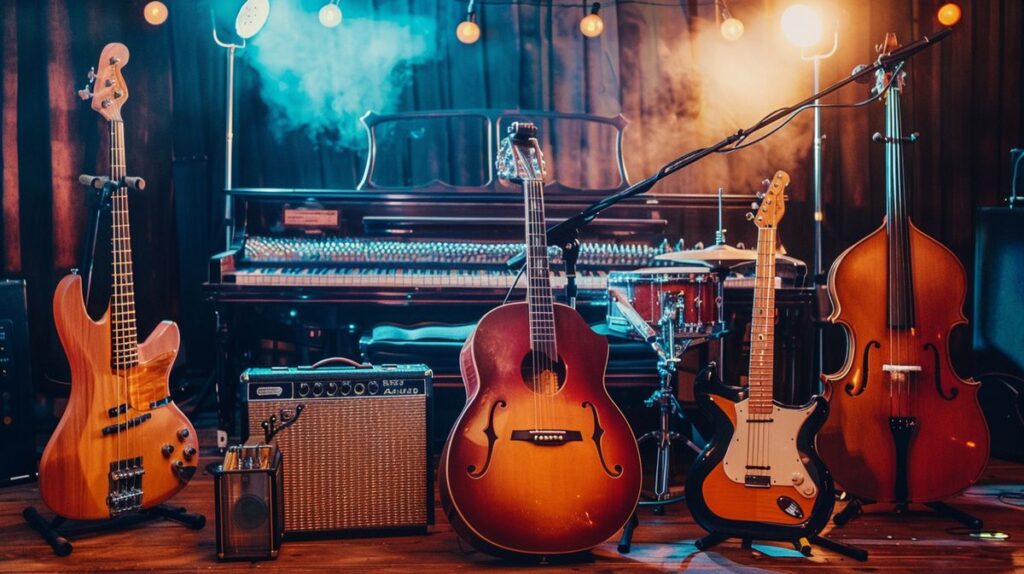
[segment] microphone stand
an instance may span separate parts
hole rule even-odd
[[[691,151],[667,163],[655,174],[616,193],[601,199],[569,218],[548,228],[547,239],[549,245],[557,245],[564,250],[579,250],[579,231],[592,221],[603,211],[625,199],[646,193],[662,179],[706,157],[739,143],[770,125],[775,123],[799,109],[812,104],[853,82],[858,81],[884,68],[891,68],[952,34],[952,28],[946,28],[929,36],[925,36],[886,55],[882,55],[873,63],[797,103],[768,115],[750,127],[742,129],[709,146]],[[564,257],[566,278],[566,294],[569,301],[574,303],[576,296],[576,256],[570,253],[569,257]],[[525,261],[525,250],[506,262],[509,267],[518,269]]]

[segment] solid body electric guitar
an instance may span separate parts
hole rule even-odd
[[[605,391],[604,375],[608,354],[608,341],[593,332],[576,310],[553,302],[550,284],[543,198],[542,158],[532,124],[517,123],[512,126],[513,135],[503,140],[498,160],[499,175],[524,185],[527,245],[527,301],[500,306],[483,317],[464,346],[460,358],[468,401],[450,434],[441,457],[439,479],[441,498],[447,515],[458,534],[480,550],[497,555],[554,555],[585,551],[607,540],[628,520],[639,498],[641,479],[640,457],[635,439],[627,421]]]
[[[829,320],[844,326],[847,337],[847,361],[839,372],[824,378],[832,413],[818,437],[818,448],[840,486],[854,496],[869,501],[905,503],[937,501],[961,492],[977,479],[987,463],[989,448],[988,428],[977,399],[978,383],[960,379],[952,369],[948,352],[951,328],[967,321],[962,313],[966,282],[964,268],[951,251],[913,225],[908,214],[902,149],[916,138],[901,135],[899,97],[904,74],[901,69],[880,72],[875,88],[885,96],[887,132],[881,140],[886,149],[887,211],[883,225],[840,255],[831,268],[828,282],[834,310]],[[888,35],[882,51],[896,49],[895,35]]]
[[[168,320],[160,324],[143,344],[137,343],[127,190],[121,186],[111,192],[113,258],[112,263],[112,294],[109,308],[97,322],[88,315],[83,298],[81,277],[74,273],[60,280],[53,299],[54,322],[71,368],[71,393],[66,409],[43,454],[39,467],[40,491],[46,505],[59,515],[75,519],[102,519],[155,506],[178,492],[194,474],[198,460],[198,445],[194,428],[169,397],[168,376],[179,347],[179,328]],[[128,93],[121,71],[129,56],[126,46],[114,43],[104,47],[97,70],[92,105],[110,124],[110,180],[122,181],[126,173],[123,122],[119,113]]]
[[[790,179],[785,172],[778,171],[762,198],[759,210],[753,218],[758,228],[758,245],[750,341],[750,359],[747,390],[712,384],[699,385],[697,396],[701,407],[710,413],[715,423],[715,434],[691,469],[686,484],[687,502],[695,521],[708,531],[735,537],[791,541],[818,533],[828,520],[834,505],[834,493],[830,475],[813,450],[814,435],[827,416],[828,406],[823,397],[815,397],[803,407],[788,407],[773,400],[776,229],[784,211],[784,191]]]

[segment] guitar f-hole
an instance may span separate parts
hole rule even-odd
[[[605,460],[601,441],[604,431],[600,424],[599,417],[595,406],[589,401],[582,402],[582,407],[591,409],[593,417],[594,429],[592,439],[595,445],[599,459],[604,470],[610,477],[617,478],[622,475],[623,469],[621,465],[617,464],[614,467],[614,472],[610,470]]]
[[[468,465],[467,472],[472,478],[479,478],[483,476],[489,467],[493,454],[494,444],[498,438],[494,428],[493,422],[496,409],[499,407],[505,408],[508,404],[503,400],[499,400],[494,403],[491,406],[488,418],[488,425],[483,431],[488,441],[487,451],[484,463],[481,469],[477,473],[475,465]]]

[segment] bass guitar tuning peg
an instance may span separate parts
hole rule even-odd
[[[92,87],[95,81],[96,77],[95,68],[91,67],[87,75],[88,80],[86,86],[82,89],[78,90],[77,95],[83,100],[88,100],[93,97]]]

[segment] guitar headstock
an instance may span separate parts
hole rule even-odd
[[[536,138],[537,130],[533,123],[525,122],[513,122],[508,129],[509,135],[502,139],[496,161],[496,166],[499,177],[514,182],[543,181],[545,170],[545,163],[540,146]]]
[[[92,86],[92,92],[88,88],[79,92],[80,97],[84,99],[92,98],[91,107],[108,121],[122,120],[121,109],[129,94],[127,84],[124,79],[121,70],[127,64],[130,55],[126,45],[119,43],[110,43],[103,48],[96,68],[89,75]]]
[[[752,207],[756,208],[758,213],[748,213],[748,219],[753,220],[759,229],[777,227],[785,212],[785,191],[790,181],[790,177],[785,171],[779,170],[768,184],[767,189],[762,193],[757,194],[761,204],[755,203]]]
[[[872,91],[877,94],[885,91],[887,86],[898,92],[903,90],[906,74],[900,66],[898,74],[895,78],[892,77],[893,71],[881,67],[876,73],[876,80]],[[888,32],[885,37],[882,43],[876,45],[876,51],[880,57],[890,54],[900,47],[895,32]]]

